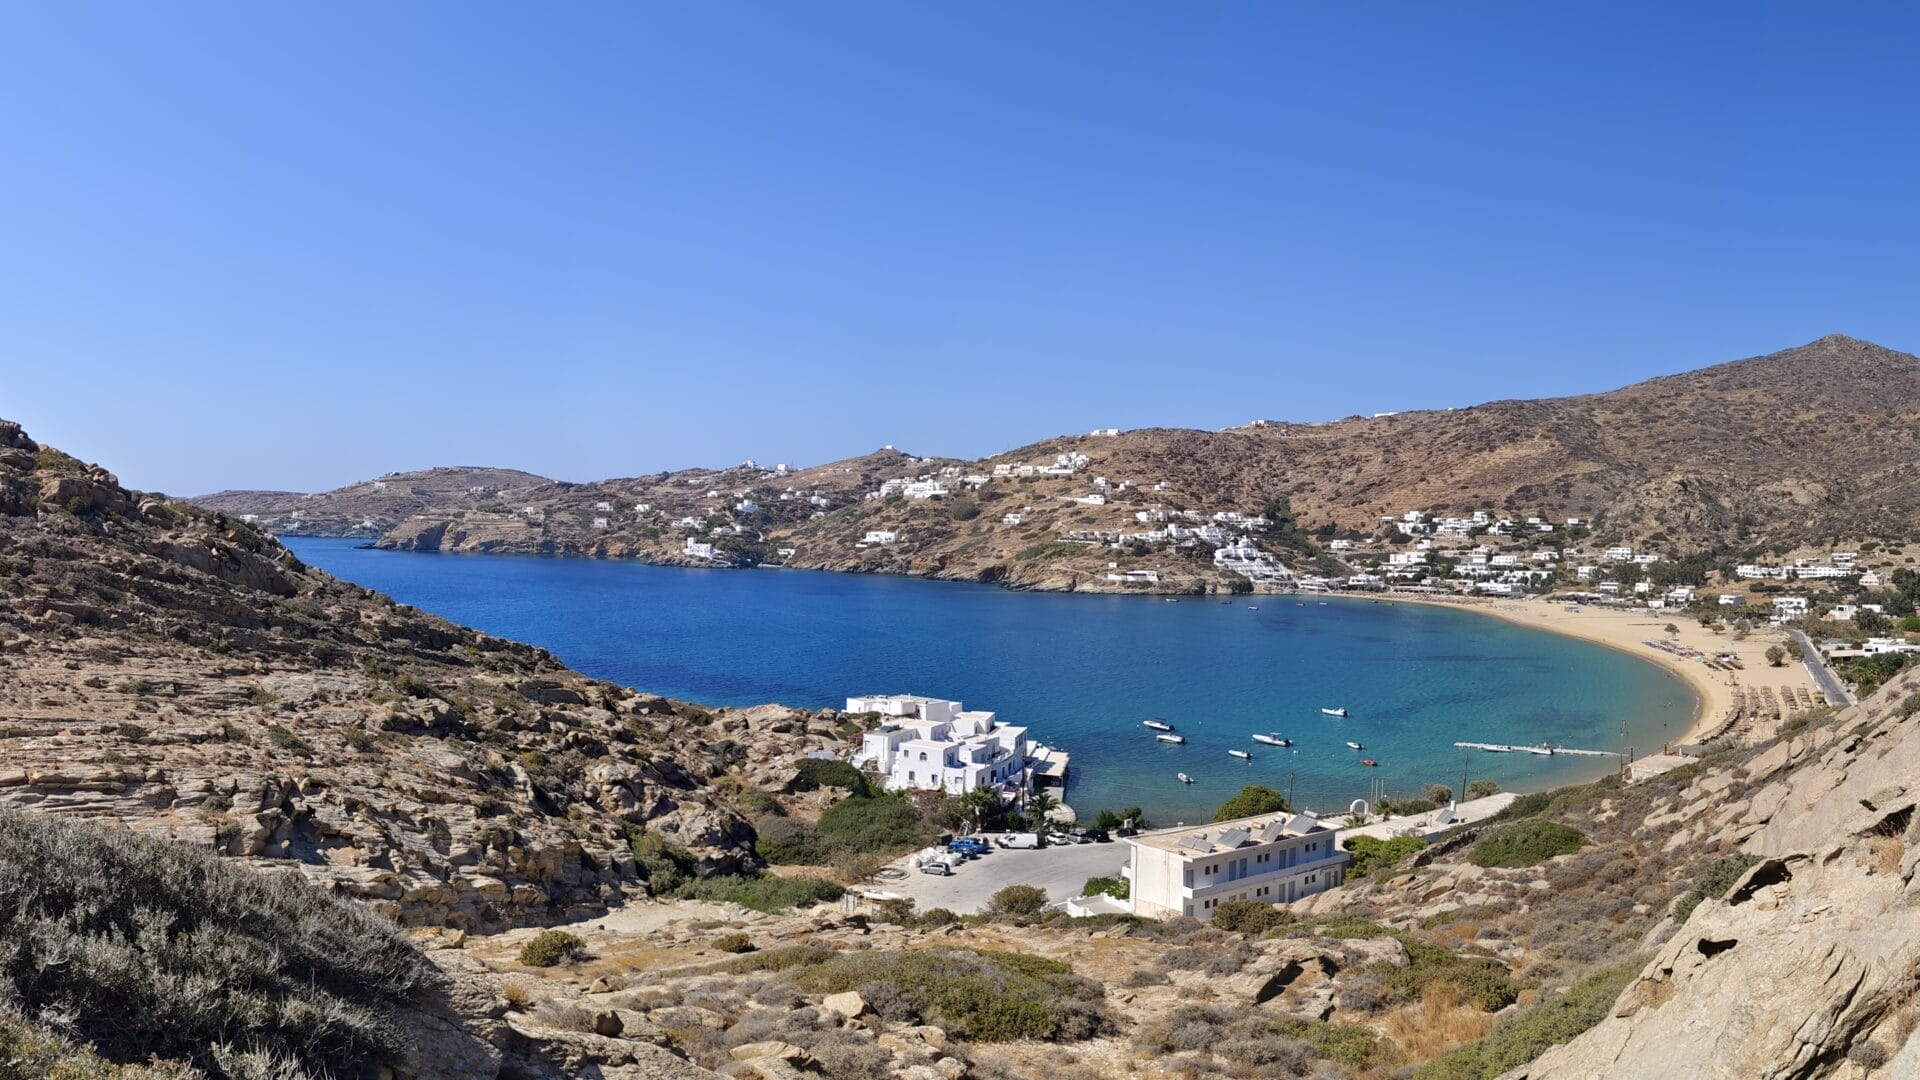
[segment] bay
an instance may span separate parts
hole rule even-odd
[[[546,647],[579,671],[646,691],[711,705],[842,706],[849,695],[909,692],[963,700],[1070,752],[1074,766],[1066,800],[1086,817],[1103,807],[1141,806],[1156,824],[1198,821],[1250,782],[1292,792],[1297,804],[1328,813],[1372,794],[1376,780],[1395,796],[1416,796],[1426,784],[1490,778],[1507,790],[1532,790],[1599,777],[1614,759],[1462,752],[1455,740],[1648,751],[1684,733],[1696,703],[1689,686],[1657,666],[1605,647],[1468,612],[1437,607],[1275,595],[1222,599],[1035,593],[909,578],[774,570],[696,570],[587,559],[399,553],[362,548],[359,541],[291,537],[284,540],[301,558],[336,575],[465,625]],[[1163,717],[1189,739],[1185,745],[1159,744],[1141,720]],[[1277,732],[1297,742],[1291,750],[1252,743],[1254,732]],[[1322,707],[1347,707],[1347,719],[1323,716]],[[1252,763],[1230,757],[1227,749],[1249,750]]]

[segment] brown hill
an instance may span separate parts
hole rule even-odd
[[[543,650],[456,626],[305,566],[275,540],[228,516],[123,489],[110,473],[34,443],[17,425],[0,421],[0,806],[129,823],[200,847],[272,865],[297,866],[401,921],[484,929],[569,918],[648,890],[629,844],[642,831],[692,853],[705,873],[757,867],[751,827],[708,782],[800,750],[834,745],[830,729],[777,706],[720,715],[578,676]]]
[[[974,462],[911,458],[892,451],[780,475],[763,468],[700,470],[591,484],[510,487],[476,495],[470,473],[444,469],[450,480],[437,488],[418,482],[376,504],[364,483],[314,497],[229,493],[200,502],[229,513],[255,513],[266,527],[313,532],[321,520],[343,529],[371,517],[390,547],[544,552],[709,563],[684,557],[682,517],[741,525],[745,535],[719,543],[721,563],[786,561],[798,566],[998,581],[1015,586],[1066,589],[1107,588],[1108,563],[1159,572],[1163,590],[1234,588],[1234,576],[1214,570],[1206,550],[1078,548],[1058,542],[1073,532],[1136,530],[1136,514],[1155,510],[1252,513],[1287,497],[1304,530],[1370,535],[1383,517],[1417,509],[1586,519],[1597,538],[1675,552],[1908,538],[1920,531],[1920,482],[1905,465],[1920,456],[1920,360],[1838,334],[1787,351],[1652,380],[1601,394],[1306,424],[1263,422],[1221,431],[1157,429],[1051,439]],[[1085,454],[1086,466],[1069,476],[996,477],[975,493],[934,500],[866,499],[885,479],[1051,462],[1059,454]],[[1079,501],[1097,476],[1114,483],[1101,506]],[[875,529],[900,534],[893,544],[861,543]],[[743,496],[759,504],[751,515],[733,509]],[[1309,560],[1313,546],[1296,543],[1289,553]]]

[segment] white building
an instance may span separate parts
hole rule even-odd
[[[1351,856],[1339,847],[1337,834],[1311,815],[1281,813],[1233,820],[1204,826],[1158,830],[1123,839],[1130,847],[1130,862],[1121,872],[1128,878],[1132,913],[1149,917],[1189,916],[1207,921],[1221,901],[1239,899],[1271,904],[1290,902],[1340,885]]]
[[[1091,431],[1091,436],[1117,436],[1120,430],[1116,428],[1102,428]]]
[[[685,539],[684,554],[693,557],[711,560],[715,557],[715,549],[713,544],[709,542],[697,542],[690,536]]]
[[[1633,560],[1634,554],[1630,547],[1610,547],[1603,552],[1603,557],[1606,561],[1615,562],[1624,562]]]
[[[898,541],[900,535],[894,530],[870,530],[865,534],[862,543],[869,544],[891,544]]]
[[[1134,569],[1130,570],[1109,572],[1106,576],[1107,582],[1125,584],[1157,584],[1159,580],[1158,570],[1148,569]]]
[[[852,764],[877,770],[888,790],[943,790],[955,796],[984,786],[1008,796],[1021,796],[1031,789],[1032,776],[1025,728],[1000,724],[991,711],[964,711],[961,702],[911,695],[874,695],[846,699],[846,713],[877,713],[889,719],[880,728],[866,733]]]
[[[1010,512],[1003,515],[1002,520],[1004,524],[1011,525],[1020,525],[1023,521],[1023,515],[1017,512]]]

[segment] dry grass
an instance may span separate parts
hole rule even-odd
[[[1904,844],[1899,837],[1883,836],[1876,835],[1868,838],[1865,865],[1875,874],[1892,874],[1898,872],[1904,852]]]
[[[502,983],[502,994],[511,1008],[518,1010],[525,1010],[531,1005],[533,998],[530,988],[523,982],[519,980],[507,980]]]
[[[1381,1030],[1400,1050],[1407,1060],[1418,1061],[1430,1060],[1486,1036],[1497,1024],[1496,1017],[1469,1004],[1457,988],[1443,983],[1429,985],[1419,1002],[1394,1010],[1386,1016]]]

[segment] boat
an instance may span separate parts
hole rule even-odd
[[[1527,752],[1544,756],[1551,756],[1554,751],[1552,745],[1548,743],[1544,743],[1537,746],[1528,746],[1519,748]]]
[[[1255,605],[1248,605],[1248,610],[1253,611],[1257,611],[1259,606]]]
[[[1186,741],[1184,737],[1176,734],[1170,734],[1162,733],[1155,736],[1157,740],[1170,743],[1181,744]]]
[[[1368,758],[1363,758],[1360,763],[1364,766],[1371,767],[1377,767],[1378,763],[1374,759]]]
[[[1229,755],[1248,761],[1252,761],[1252,755],[1248,752],[1236,749],[1228,750]]]
[[[1364,748],[1362,743],[1356,741],[1347,741],[1345,745],[1354,750],[1360,750]]]
[[[1170,732],[1175,730],[1174,726],[1159,720],[1148,720],[1143,722],[1143,726],[1157,731]]]
[[[1177,773],[1177,778],[1181,783],[1190,784],[1194,783],[1194,779],[1183,772]]]
[[[1343,706],[1338,708],[1323,708],[1320,710],[1323,714],[1336,717],[1343,718],[1348,717],[1348,710]]]
[[[1252,740],[1258,743],[1274,746],[1285,747],[1292,745],[1292,740],[1281,737],[1276,734],[1266,734],[1256,733],[1251,736]]]

